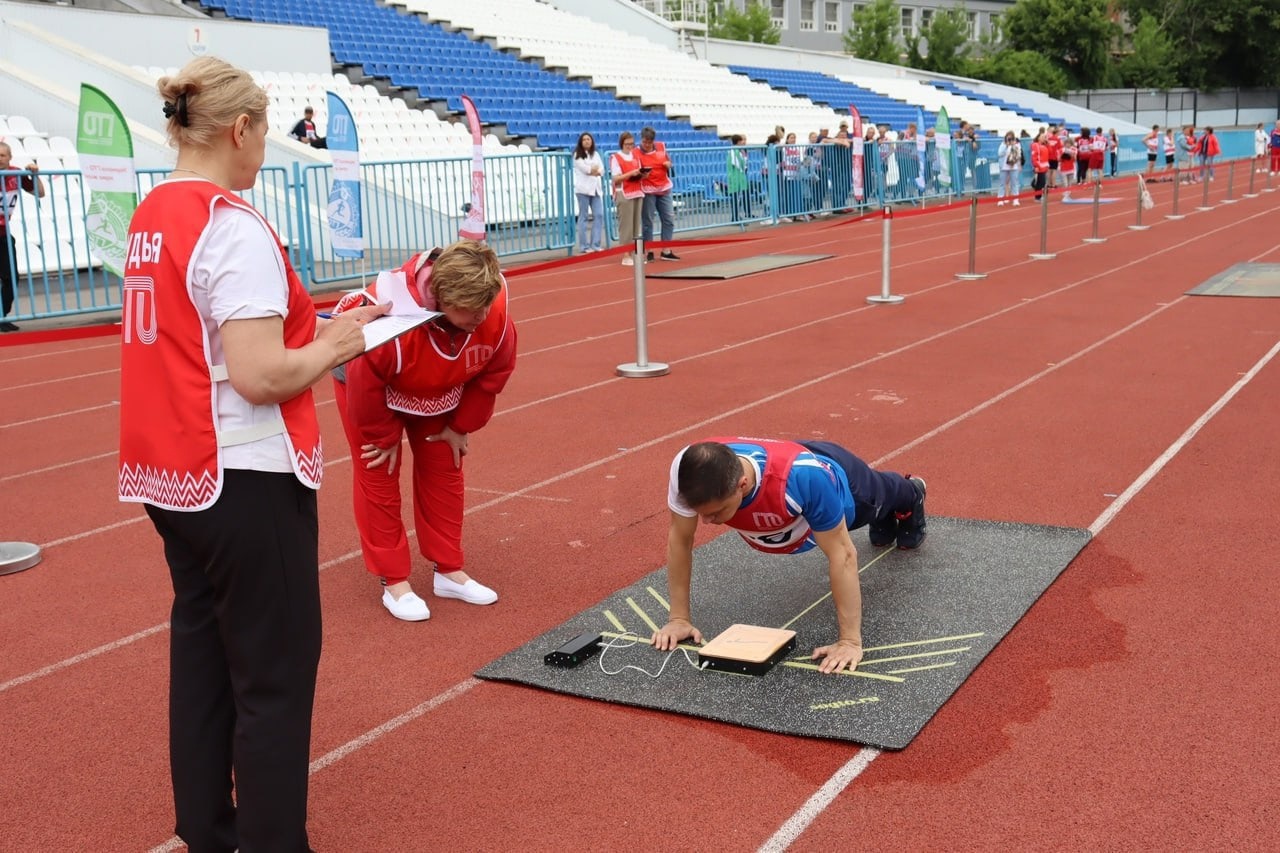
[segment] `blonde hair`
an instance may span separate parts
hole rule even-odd
[[[164,102],[169,145],[176,148],[187,146],[208,147],[212,144],[217,132],[232,125],[240,115],[247,114],[254,124],[265,121],[269,101],[267,95],[253,80],[250,74],[212,55],[193,59],[175,75],[161,77],[157,82],[157,90]]]
[[[489,245],[470,240],[461,240],[443,249],[433,263],[429,283],[430,289],[438,305],[467,310],[481,310],[490,306],[498,296],[503,284],[497,255]]]

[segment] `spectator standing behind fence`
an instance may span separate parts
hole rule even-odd
[[[637,154],[645,171],[641,177],[644,199],[641,215],[642,221],[642,234],[647,248],[654,234],[652,220],[655,210],[660,220],[660,237],[663,242],[671,241],[674,234],[674,208],[672,196],[673,184],[671,178],[674,172],[673,166],[663,143],[656,141],[656,131],[651,127],[647,126],[641,129],[640,143]],[[675,261],[680,259],[669,247],[660,252],[663,260]],[[654,261],[654,253],[647,250],[646,260]]]
[[[1202,166],[1202,173],[1205,180],[1214,181],[1214,164],[1221,151],[1221,147],[1212,127],[1206,127],[1205,134],[1199,139],[1199,154]]]
[[[578,205],[578,241],[580,250],[584,253],[600,251],[603,247],[603,165],[591,134],[582,133],[574,150],[574,187]]]
[[[852,184],[852,142],[849,135],[847,122],[841,122],[835,137],[829,140],[831,147],[824,160],[824,166],[829,168],[832,197],[832,207],[842,213],[851,212],[847,206]]]
[[[7,175],[0,179],[0,308],[0,317],[8,316],[14,305],[16,297],[13,273],[17,255],[15,239],[7,228],[18,201],[18,192],[23,191],[41,198],[46,197],[44,182],[38,176],[38,166],[34,161],[25,166],[26,175]],[[12,148],[6,143],[0,140],[0,173],[11,169]],[[20,331],[17,325],[8,321],[0,321],[0,332]]]
[[[1269,137],[1267,133],[1264,129],[1263,123],[1259,123],[1255,130],[1255,170],[1258,172],[1265,172],[1266,160],[1269,144]]]
[[[1119,139],[1116,130],[1113,128],[1108,131],[1107,138],[1107,142],[1110,161],[1110,167],[1109,172],[1110,176],[1115,177],[1118,173],[1118,157]]]
[[[1046,141],[1047,135],[1045,131],[1041,129],[1031,144],[1031,158],[1033,175],[1031,186],[1035,193],[1035,200],[1040,200],[1045,189],[1048,177],[1051,173],[1049,162],[1049,147]]]
[[[1270,148],[1270,174],[1273,175],[1280,173],[1280,121],[1277,121],[1269,136]]]
[[[1006,197],[1011,197],[1013,206],[1019,206],[1020,180],[1021,172],[1024,162],[1023,150],[1020,142],[1013,132],[1009,131],[1005,135],[1003,143],[999,147],[997,154],[1000,169],[1001,185],[999,189],[997,206],[1004,206]]]
[[[1151,131],[1144,138],[1143,143],[1147,150],[1147,165],[1146,174],[1151,176],[1154,172],[1161,146],[1161,135],[1159,131],[1159,125],[1153,125]]]
[[[1174,168],[1176,151],[1176,143],[1173,128],[1167,128],[1164,138],[1163,145],[1163,150],[1165,157],[1165,169],[1168,170]]]
[[[640,233],[640,219],[644,197],[642,182],[644,169],[637,155],[632,134],[624,131],[619,138],[619,150],[610,156],[610,172],[614,195],[614,202],[618,225],[618,240],[627,250],[622,257],[621,264],[628,267],[634,264],[634,244]]]
[[[1178,140],[1179,164],[1186,173],[1185,181],[1189,183],[1198,183],[1199,179],[1195,170],[1195,162],[1199,152],[1199,140],[1196,136],[1194,126],[1187,125]]]
[[[305,106],[303,116],[294,126],[289,134],[292,138],[315,148],[327,149],[327,142],[325,138],[318,135],[317,129],[314,119],[314,109],[310,106]]]
[[[744,220],[753,218],[749,194],[749,183],[747,175],[748,156],[745,147],[745,137],[740,134],[734,134],[731,138],[732,146],[728,152],[726,166],[726,189],[730,199],[732,223],[738,224],[741,229],[745,229]]]

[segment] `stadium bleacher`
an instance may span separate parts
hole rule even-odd
[[[989,95],[970,89],[962,87],[948,81],[932,80],[929,85],[966,99],[1012,112],[1041,124],[1056,124],[1061,126],[1066,124],[1065,118],[1053,117]],[[1076,125],[1071,128],[1078,132],[1080,127]]]
[[[880,125],[886,125],[895,130],[903,130],[907,124],[918,120],[918,107],[819,72],[779,69],[754,66],[729,65],[729,71],[809,99],[817,103],[828,105],[837,110],[847,111],[849,104],[858,108],[864,122]],[[924,110],[924,118],[927,125],[932,125],[936,120],[936,112]]]
[[[304,0],[204,0],[205,7],[218,9],[231,17],[262,22],[326,27],[333,56],[339,64],[361,67],[366,75],[385,79],[392,85],[416,90],[422,99],[446,102],[450,110],[461,111],[460,93],[472,97],[485,123],[505,125],[509,136],[537,138],[540,148],[570,148],[581,132],[588,131],[607,139],[626,129],[634,132],[644,125],[654,126],[662,139],[672,146],[717,144],[716,135],[591,88],[589,84],[552,73],[483,43],[368,0],[331,0],[322,4]]]

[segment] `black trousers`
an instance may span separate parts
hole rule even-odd
[[[917,496],[914,486],[901,474],[894,472],[882,472],[872,469],[867,463],[838,444],[820,441],[800,441],[801,445],[815,454],[830,460],[844,470],[848,478],[856,512],[854,521],[849,527],[850,531],[872,523],[886,521],[893,512],[907,512],[913,510]]]
[[[15,300],[14,267],[16,260],[16,244],[14,238],[8,234],[6,229],[0,229],[0,310],[0,316],[7,316],[12,309]]]
[[[170,752],[177,832],[194,853],[237,850],[250,853],[307,851],[306,814],[312,707],[321,645],[321,621],[318,575],[318,524],[316,494],[290,474],[226,470],[222,494],[212,508],[194,513],[146,508],[162,539],[175,594],[171,622]]]

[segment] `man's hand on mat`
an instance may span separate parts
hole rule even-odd
[[[697,644],[702,644],[703,638],[700,631],[687,620],[678,618],[670,621],[651,638],[651,642],[659,651],[667,651],[674,650],[680,642],[690,638]]]
[[[833,644],[815,649],[812,655],[813,660],[821,657],[825,658],[818,668],[821,673],[839,673],[847,666],[851,673],[863,657],[863,651],[860,641],[846,640],[842,639]]]

